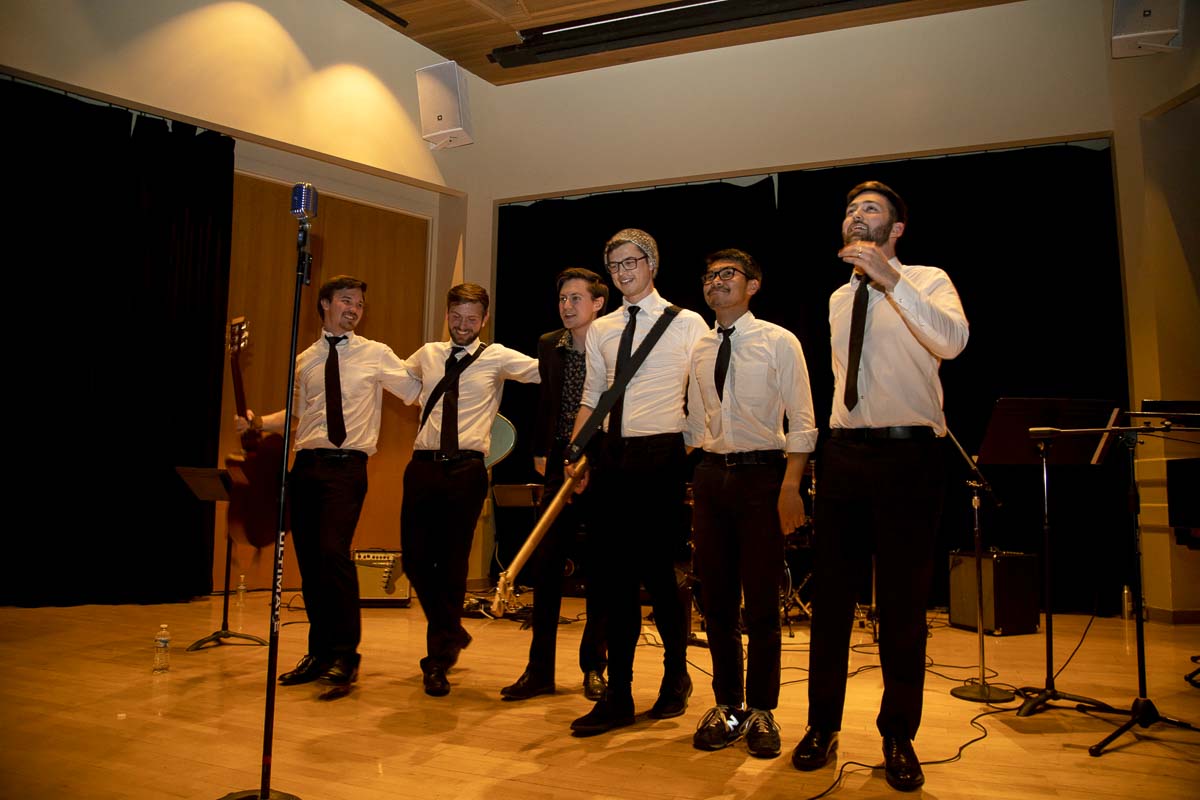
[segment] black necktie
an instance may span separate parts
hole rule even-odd
[[[861,276],[853,298],[846,378],[843,396],[845,406],[849,410],[853,410],[859,400],[858,380],[864,337],[867,310],[869,281],[866,276]]]
[[[457,453],[459,448],[458,437],[458,415],[459,375],[455,374],[452,380],[447,386],[443,395],[442,408],[442,419],[440,435],[440,451],[452,455]],[[465,352],[465,348],[453,345],[445,365],[445,371],[448,375],[452,369],[457,372],[458,354]]]
[[[718,331],[723,337],[717,353],[714,374],[715,385],[719,400],[723,401],[723,393],[731,355],[731,345],[730,338],[736,327],[723,328],[718,325]]]
[[[623,331],[619,344],[616,368],[616,375],[620,374],[622,369],[632,356],[632,346],[636,325],[636,317],[641,308],[632,304],[627,309],[629,316],[627,324]],[[616,437],[620,437],[622,433],[622,421],[624,392],[613,405],[610,412],[609,423],[609,435]]]
[[[337,352],[337,344],[347,338],[346,336],[325,336],[329,346],[329,351],[325,365],[325,395],[328,439],[336,447],[340,447],[346,438],[346,432],[343,414],[340,380],[339,358]]]

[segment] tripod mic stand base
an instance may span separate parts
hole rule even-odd
[[[218,800],[263,800],[263,796],[260,789],[253,789],[229,793]],[[272,789],[267,796],[267,800],[301,800],[298,796],[288,793],[282,792]]]
[[[1077,704],[1077,710],[1084,711],[1098,711],[1102,713],[1118,714],[1122,715],[1129,713],[1102,702],[1091,698],[1058,692],[1056,689],[1041,689],[1037,695],[1027,698],[1017,711],[1017,717],[1023,717],[1030,716],[1048,706],[1049,702],[1055,700],[1069,701]],[[1034,691],[1030,689],[1024,689],[1023,692]]]
[[[985,683],[973,683],[953,688],[950,693],[956,698],[973,702],[994,703],[1006,703],[1014,700],[1015,696],[1012,692],[994,687]]]
[[[205,647],[210,644],[218,646],[224,644],[224,639],[243,639],[249,641],[254,645],[267,646],[269,642],[257,636],[223,629],[215,632],[191,644],[187,649],[188,652],[196,651]]]

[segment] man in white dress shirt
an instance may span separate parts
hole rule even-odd
[[[815,514],[815,560],[808,730],[792,754],[793,765],[802,770],[816,770],[833,760],[844,707],[850,631],[858,587],[868,580],[874,555],[880,655],[884,689],[876,726],[883,739],[886,779],[896,790],[913,791],[925,782],[912,742],[920,724],[925,667],[926,607],[933,570],[933,554],[945,488],[942,440],[946,432],[938,370],[942,360],[956,357],[966,345],[969,327],[958,295],[946,272],[934,267],[903,265],[894,252],[907,223],[907,208],[897,192],[874,180],[854,187],[848,195],[842,229],[844,245],[837,255],[854,268],[849,280],[830,297],[830,317],[835,385],[830,436],[821,453],[820,495]]]
[[[706,303],[715,311],[717,326],[703,337],[693,351],[689,389],[689,425],[699,427],[704,455],[693,476],[695,560],[713,665],[713,690],[717,704],[702,718],[692,740],[696,749],[719,750],[744,736],[751,756],[772,759],[780,754],[780,732],[773,716],[779,697],[781,643],[779,589],[784,561],[784,534],[801,526],[806,518],[799,485],[817,438],[807,367],[799,340],[785,328],[757,318],[749,310],[750,299],[762,288],[762,269],[748,253],[730,248],[708,256],[703,280]],[[748,636],[744,687],[742,632]]]
[[[412,392],[415,382],[402,362],[388,346],[355,334],[365,311],[366,282],[343,274],[325,282],[318,292],[317,310],[324,324],[321,337],[297,357],[294,406],[297,424],[294,446],[296,454],[288,481],[291,526],[309,624],[308,651],[294,669],[279,676],[281,685],[304,684],[318,679],[344,691],[357,679],[360,659],[357,649],[362,634],[357,574],[350,548],[367,490],[367,459],[376,452],[384,389],[402,398]],[[249,421],[238,419],[239,430],[248,424],[282,434],[285,414],[283,410],[259,418],[248,410]]]
[[[653,280],[660,266],[657,244],[649,234],[637,229],[624,229],[610,239],[605,248],[605,265],[624,301],[621,307],[593,322],[586,339],[587,376],[575,428],[576,435],[592,414],[602,393],[614,383],[619,360],[623,365],[664,313],[676,314],[607,417],[607,439],[591,478],[595,501],[600,568],[605,570],[609,635],[609,681],[606,694],[588,714],[571,723],[576,735],[594,735],[634,722],[632,684],[634,655],[641,628],[640,583],[650,596],[664,651],[664,673],[650,717],[660,719],[683,715],[692,689],[686,666],[686,612],[679,594],[673,565],[686,546],[685,395],[692,348],[708,327],[696,312],[676,309],[656,292]]]
[[[539,383],[538,360],[498,344],[484,344],[477,338],[488,317],[490,301],[487,291],[477,284],[463,283],[448,290],[446,318],[451,341],[427,343],[404,362],[416,381],[414,390],[404,399],[408,402],[420,401],[422,415],[411,462],[405,470],[401,520],[401,543],[404,569],[414,588],[427,621],[427,654],[420,662],[426,694],[442,697],[451,691],[446,674],[472,639],[461,625],[471,544],[476,524],[488,491],[488,474],[483,460],[490,448],[491,430],[501,399],[504,380]]]

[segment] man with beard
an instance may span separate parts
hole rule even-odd
[[[308,651],[294,669],[278,677],[283,686],[319,680],[344,691],[357,679],[360,659],[357,649],[362,634],[358,582],[350,548],[368,486],[367,459],[376,452],[384,388],[401,398],[412,391],[414,380],[401,360],[385,345],[354,334],[362,319],[367,283],[350,276],[338,275],[325,282],[319,290],[317,310],[323,321],[322,336],[297,357],[294,406],[298,422],[295,438],[296,453],[288,483],[291,528],[301,575],[304,603],[310,626]],[[247,420],[238,418],[239,431],[248,425],[282,434],[285,414],[283,410],[258,418],[248,409]]]
[[[643,230],[625,229],[617,233],[605,246],[606,267],[624,298],[622,307],[593,322],[586,339],[587,376],[574,434],[578,434],[596,407],[601,394],[613,384],[620,364],[625,364],[661,317],[672,313],[669,324],[608,415],[606,445],[597,457],[592,481],[605,584],[609,647],[609,680],[606,694],[588,714],[572,722],[576,735],[594,735],[634,722],[632,687],[634,655],[641,628],[640,582],[650,596],[664,651],[664,674],[650,718],[663,719],[683,715],[693,687],[686,668],[686,615],[677,587],[674,563],[685,543],[685,395],[692,348],[708,327],[697,313],[672,306],[656,292],[653,281],[660,265],[656,241]]]
[[[564,481],[564,457],[573,431],[586,374],[585,339],[593,320],[602,312],[609,293],[601,276],[585,268],[569,268],[558,275],[558,310],[564,327],[541,336],[538,343],[538,359],[541,381],[533,451],[536,471],[546,477],[540,513],[544,512]],[[590,519],[588,504],[592,493],[582,493],[564,508],[536,550],[531,571],[534,576],[533,634],[527,667],[515,683],[500,690],[505,700],[521,700],[555,692],[556,641],[562,593],[563,574],[569,548],[581,520]],[[602,698],[607,685],[603,676],[607,661],[604,618],[599,587],[603,572],[596,567],[595,559],[587,556],[586,620],[578,654],[585,696],[594,702]],[[594,532],[586,542],[588,551],[594,550]]]
[[[696,749],[719,750],[744,736],[751,756],[772,759],[780,754],[780,733],[773,716],[779,697],[781,632],[778,589],[784,564],[784,534],[804,524],[805,514],[799,488],[804,469],[817,440],[807,368],[799,340],[785,328],[756,318],[749,310],[750,299],[762,288],[762,272],[756,261],[744,251],[729,248],[708,256],[703,281],[706,302],[716,313],[716,327],[700,340],[692,354],[688,423],[703,422],[703,458],[695,470],[693,527],[696,563],[713,667],[712,685],[717,704],[702,718],[692,740]],[[744,688],[742,631],[748,635]],[[789,432],[782,426],[786,413]]]
[[[446,674],[472,639],[461,624],[471,542],[487,491],[488,477],[484,459],[490,448],[491,430],[501,399],[504,380],[510,379],[528,383],[538,383],[538,361],[502,345],[481,343],[477,337],[488,318],[490,300],[487,291],[477,284],[463,283],[448,291],[446,319],[451,341],[427,343],[404,362],[417,385],[404,399],[408,402],[419,401],[423,410],[412,459],[405,471],[401,519],[401,541],[404,569],[416,592],[427,621],[427,655],[420,662],[426,694],[445,697],[451,689]]]
[[[836,751],[845,698],[849,641],[857,590],[869,577],[873,555],[884,693],[875,725],[883,738],[886,780],[899,791],[917,790],[926,780],[912,745],[920,724],[925,665],[926,605],[933,569],[933,549],[941,512],[945,482],[941,437],[946,433],[938,368],[942,360],[957,357],[968,340],[968,325],[957,292],[946,273],[934,267],[904,265],[895,256],[895,247],[907,224],[907,209],[902,199],[889,187],[873,180],[854,187],[848,195],[839,257],[855,269],[848,283],[834,292],[829,303],[835,385],[830,436],[821,454],[821,489],[816,515],[813,615],[810,665],[808,730],[793,752],[793,765],[800,770],[816,770],[829,762]]]

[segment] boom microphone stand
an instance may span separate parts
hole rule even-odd
[[[317,217],[317,193],[312,184],[304,183],[293,186],[291,212],[299,221],[297,240],[297,272],[294,299],[283,435],[283,449],[284,457],[281,461],[281,473],[277,533],[275,544],[275,565],[272,589],[271,620],[269,640],[261,779],[260,788],[226,794],[221,800],[300,800],[299,796],[272,790],[270,784],[273,744],[274,712],[279,641],[284,548],[285,544],[287,475],[292,422],[298,336],[303,288],[310,283],[312,258],[309,243],[310,219]]]
[[[987,480],[974,461],[963,448],[951,431],[947,427],[947,436],[963,460],[972,476],[965,483],[971,489],[972,499],[975,556],[977,629],[979,654],[979,682],[956,687],[951,690],[952,696],[968,701],[988,703],[1006,703],[1015,699],[1012,692],[988,685],[986,678],[982,564],[982,538],[980,522],[980,490],[985,490],[997,508],[1000,504]]]

